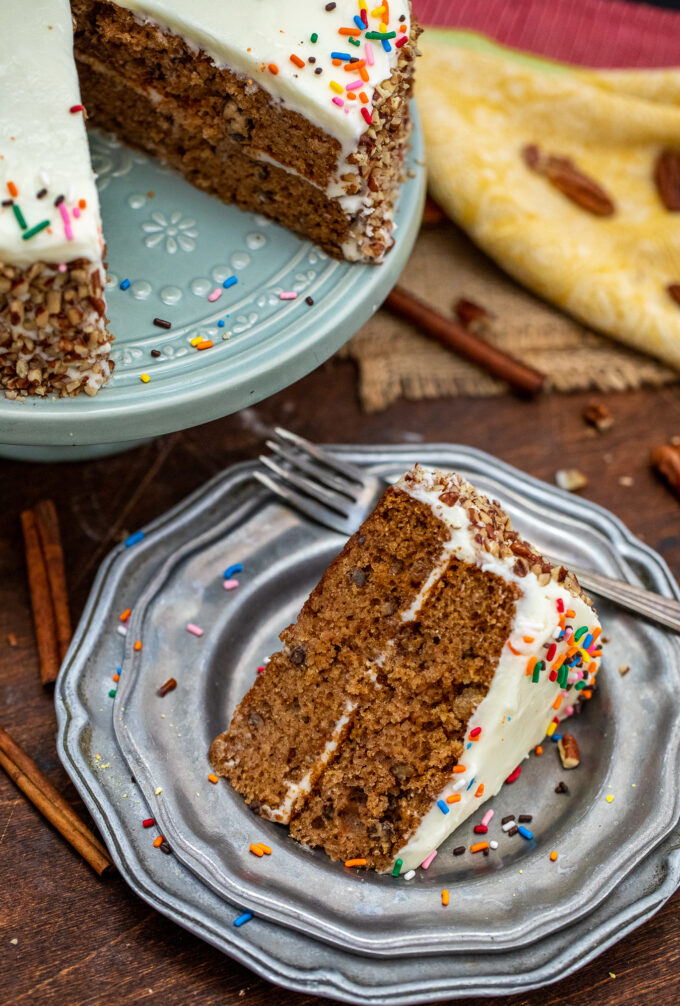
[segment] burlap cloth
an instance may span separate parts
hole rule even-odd
[[[492,331],[485,338],[547,374],[549,378],[547,391],[566,392],[591,389],[606,392],[669,384],[680,380],[680,374],[668,367],[587,329],[523,289],[506,275],[453,224],[446,222],[422,229],[414,251],[399,281],[408,290],[451,317],[454,303],[460,296],[477,302],[496,315]],[[367,413],[382,410],[401,397],[416,400],[458,395],[491,396],[506,393],[508,386],[418,333],[412,326],[381,309],[352,339],[342,352],[358,363],[360,403]]]

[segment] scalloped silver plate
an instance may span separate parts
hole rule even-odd
[[[570,795],[556,796],[553,788],[563,775],[554,745],[547,741],[544,756],[524,763],[522,777],[486,805],[496,809],[496,823],[508,812],[533,813],[532,842],[506,836],[497,823],[488,835],[501,843],[493,856],[451,857],[453,846],[474,842],[472,817],[443,844],[433,865],[410,882],[365,871],[349,870],[290,839],[285,828],[256,818],[228,784],[209,785],[208,744],[227,725],[237,702],[252,683],[258,663],[277,646],[277,633],[294,618],[310,590],[342,545],[342,538],[283,506],[252,480],[247,470],[234,476],[210,507],[179,527],[162,565],[134,607],[113,718],[117,740],[161,828],[179,859],[219,894],[269,919],[354,951],[383,956],[509,948],[528,943],[587,914],[669,832],[680,814],[680,789],[674,769],[680,759],[680,649],[677,638],[610,605],[600,605],[605,634],[609,635],[597,697],[571,725],[582,751],[582,769],[568,774]],[[656,568],[647,551],[604,510],[500,466],[493,458],[419,449],[419,458],[457,469],[508,508],[518,529],[548,552],[623,578],[634,578],[628,559],[652,576]],[[397,477],[415,458],[402,456],[371,465],[387,479]],[[224,592],[221,572],[232,560],[244,563],[239,590]],[[273,848],[272,856],[257,860],[248,846],[260,838]],[[161,700],[156,690],[167,677],[177,678],[179,688]],[[442,887],[450,889],[456,910],[443,913],[438,901]],[[624,661],[634,668],[624,680],[615,669]],[[185,630],[189,621],[205,630],[200,639]],[[560,850],[557,865],[548,860],[551,849]],[[141,653],[132,648],[136,639],[144,640]]]
[[[138,788],[131,784],[129,770],[114,737],[109,692],[111,672],[120,664],[124,642],[116,631],[119,611],[136,603],[169,554],[184,538],[183,528],[198,518],[209,524],[221,510],[221,501],[255,466],[241,465],[226,471],[147,528],[145,540],[133,549],[116,548],[102,565],[59,678],[55,698],[59,727],[58,740],[60,757],[98,825],[124,878],[143,900],[267,979],[300,991],[360,1004],[405,1004],[476,995],[503,995],[524,992],[564,977],[589,961],[657,911],[680,883],[680,831],[678,827],[619,883],[614,891],[578,925],[565,926],[529,945],[492,953],[475,951],[420,957],[386,958],[357,956],[257,917],[241,929],[232,928],[232,920],[243,908],[219,897],[176,861],[158,853],[140,822],[150,811]],[[595,528],[611,533],[617,551],[630,561],[646,583],[670,597],[679,595],[663,559],[633,538],[617,519],[585,501],[568,499],[578,511],[584,505]],[[476,465],[493,463],[495,473],[510,477],[518,489],[547,487],[475,450],[441,445],[419,448],[421,461],[471,471]],[[359,463],[382,464],[391,469],[404,468],[412,461],[413,448],[341,448],[344,455]]]

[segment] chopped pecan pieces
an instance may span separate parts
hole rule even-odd
[[[557,485],[561,488],[570,491],[575,491],[584,488],[588,483],[587,477],[577,469],[560,469],[555,474],[555,480]]]
[[[562,764],[565,769],[569,769],[577,767],[580,763],[580,754],[578,744],[575,738],[572,734],[564,733],[558,742],[558,750]]]
[[[676,212],[680,211],[680,149],[665,148],[659,154],[655,162],[653,175],[659,197],[667,211]]]
[[[601,433],[612,427],[614,421],[608,408],[604,403],[594,402],[587,406],[584,410],[582,415],[585,422],[594,427]]]
[[[570,158],[549,154],[543,154],[537,145],[531,144],[523,147],[522,154],[528,168],[542,175],[565,196],[581,208],[594,215],[604,217],[612,216],[615,212],[615,203],[600,184],[580,170]]]

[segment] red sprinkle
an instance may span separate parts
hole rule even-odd
[[[519,777],[522,770],[521,766],[517,766],[513,772],[506,778],[506,783],[510,784],[515,782]]]
[[[556,603],[557,605],[557,609],[559,613],[564,613],[565,610],[564,605],[562,598],[558,598]]]
[[[407,41],[408,40],[407,35],[403,34],[401,37],[397,39],[395,43],[395,47],[398,48],[402,47]]]
[[[549,674],[549,679],[552,683],[553,682],[557,680],[557,671],[553,670],[551,670]]]
[[[363,117],[368,124],[372,124],[372,115],[370,111],[363,105],[360,110]]]
[[[488,828],[486,825],[481,824],[474,826],[474,832],[477,834],[484,834],[488,833]]]
[[[69,111],[73,114],[83,111],[83,105],[81,104],[77,104],[70,107]]]
[[[481,727],[477,727],[470,731],[469,736],[470,739],[474,739],[480,735],[482,730],[482,728]]]
[[[155,823],[154,818],[151,818],[143,820],[142,825],[144,828],[148,828],[152,827]]]
[[[556,651],[556,644],[554,641],[550,646],[547,652],[546,659],[549,663],[554,658]]]

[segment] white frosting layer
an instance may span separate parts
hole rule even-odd
[[[0,64],[0,203],[12,197],[11,188],[18,190],[15,201],[29,229],[47,219],[51,225],[26,241],[12,206],[0,207],[0,261],[21,266],[37,261],[60,263],[82,257],[100,263],[102,249],[99,205],[82,112],[70,113],[70,108],[81,103],[74,61],[71,13],[68,0],[2,0],[0,7],[0,31],[3,42]],[[66,196],[64,211],[53,205],[59,195]],[[39,200],[36,193],[47,188],[47,194]],[[84,210],[77,204],[85,199]]]
[[[464,821],[500,790],[505,780],[543,739],[554,718],[568,716],[578,695],[574,685],[584,677],[584,669],[570,671],[569,687],[565,690],[549,679],[550,666],[567,650],[567,641],[557,642],[555,657],[541,673],[537,684],[526,672],[529,659],[535,655],[544,662],[547,651],[543,645],[554,643],[559,616],[557,604],[560,600],[565,610],[575,612],[566,622],[577,628],[586,625],[590,631],[599,627],[597,616],[591,607],[553,581],[542,587],[533,572],[521,578],[513,572],[514,558],[494,558],[476,542],[465,509],[460,505],[448,506],[439,500],[441,489],[431,489],[432,480],[424,471],[419,482],[401,480],[397,486],[430,507],[451,532],[438,565],[403,618],[414,619],[429,591],[445,570],[452,556],[474,563],[516,585],[521,592],[508,642],[503,648],[489,691],[468,723],[466,747],[460,761],[466,772],[452,775],[451,781],[437,798],[446,804],[449,812],[445,814],[436,802],[422,819],[414,835],[393,858],[402,860],[401,873],[417,867]],[[588,677],[598,664],[596,657],[584,665]],[[460,802],[447,804],[447,797],[460,793]],[[481,727],[478,739],[470,741],[469,733]],[[563,698],[557,711],[553,706],[560,694]],[[484,792],[476,796],[481,784]]]

